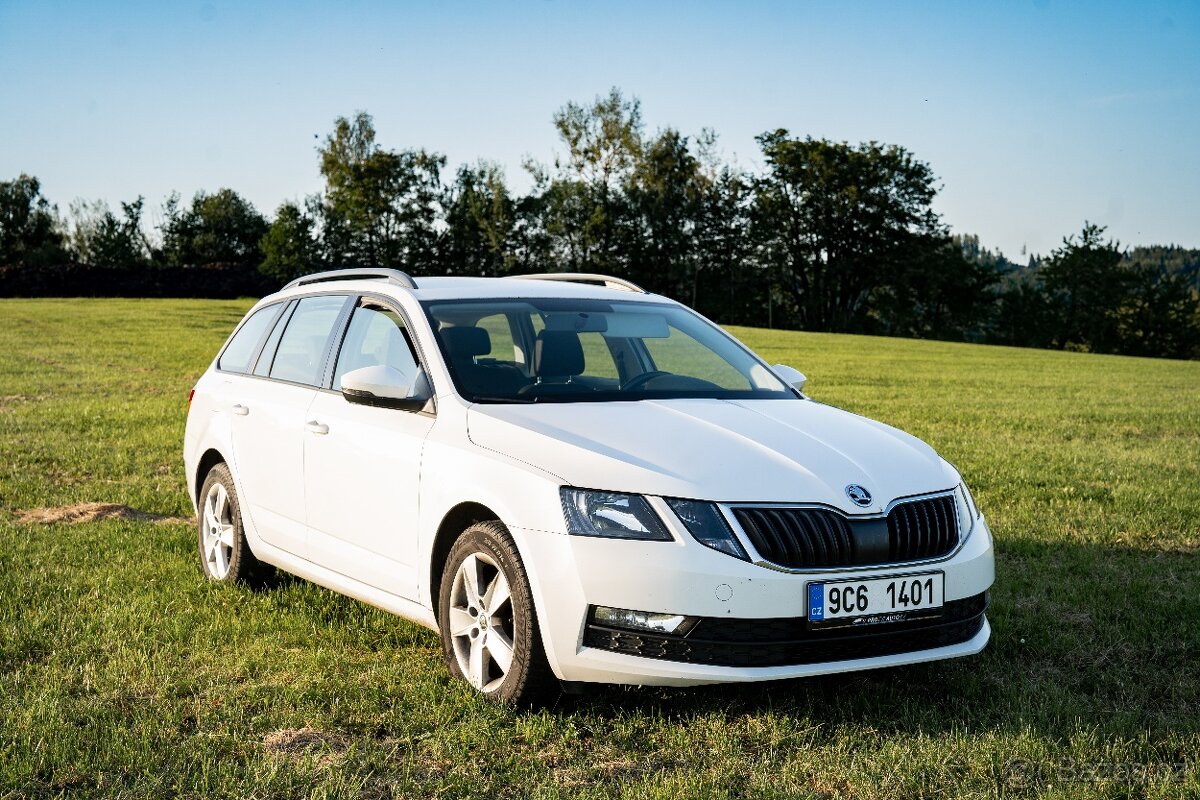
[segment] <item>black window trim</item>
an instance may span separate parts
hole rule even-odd
[[[245,314],[242,320],[228,338],[215,359],[215,367],[216,371],[232,375],[251,375],[263,348],[279,320],[279,314],[289,301],[285,300],[277,302],[270,303]],[[248,366],[250,371],[246,372],[223,368],[221,362],[225,352],[249,320],[261,312],[276,306],[278,306],[271,320],[253,349]]]
[[[293,299],[285,301],[283,313],[279,314],[267,335],[259,345],[253,358],[250,370],[245,374],[252,377],[269,377],[270,368],[273,367],[273,363],[275,352],[271,352],[266,375],[259,375],[257,372],[259,365],[266,353],[266,348],[278,328],[280,332],[280,339],[298,303]],[[276,350],[278,346],[278,339],[275,344]]]
[[[355,293],[347,293],[341,309],[334,323],[325,345],[321,369],[319,373],[319,381],[313,388],[323,390],[331,386],[336,358],[348,328],[349,319],[358,301]],[[310,296],[335,296],[340,293],[309,295]]]
[[[437,407],[436,392],[433,376],[428,366],[429,360],[419,338],[413,332],[412,318],[392,297],[372,292],[344,291],[318,291],[290,297],[262,306],[259,311],[278,305],[285,313],[277,315],[256,347],[249,372],[237,372],[219,369],[220,356],[236,333],[252,315],[248,313],[239,324],[218,356],[216,370],[226,374],[341,395],[331,387],[337,354],[334,350],[334,343],[339,352],[347,332],[350,316],[362,298],[367,298],[380,303],[393,311],[403,320],[408,340],[414,350],[419,365],[424,371],[431,390],[430,401],[420,410],[414,413],[429,416],[436,416]],[[320,385],[291,381],[265,375],[254,374],[257,363],[265,354],[263,350],[276,326],[288,323],[300,301],[309,297],[341,296],[352,301],[344,304],[331,330],[332,334],[326,343],[322,364]]]
[[[290,323],[292,317],[301,300],[313,297],[341,296],[348,300],[356,294],[352,292],[314,292],[314,293],[296,296],[280,301],[280,305],[290,306],[286,322]],[[322,390],[322,386],[304,382],[287,380],[267,375],[257,375],[252,372],[242,373],[226,372],[248,378],[304,388],[318,391]],[[346,305],[344,301],[342,306],[331,330],[331,335],[327,338],[322,358],[321,376],[325,374],[331,341],[335,339],[335,333],[343,321],[346,310]],[[274,330],[273,326],[258,346],[259,351],[254,364],[266,354],[261,352]]]

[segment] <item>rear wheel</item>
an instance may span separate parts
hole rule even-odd
[[[206,577],[213,581],[227,583],[255,583],[270,575],[271,568],[257,559],[251,551],[245,537],[240,511],[240,505],[232,477],[227,466],[222,462],[211,469],[201,489],[198,520],[198,545],[201,564]]]
[[[462,534],[451,549],[442,576],[439,603],[439,626],[447,663],[452,674],[465,680],[491,700],[520,706],[537,705],[548,697],[557,682],[544,656],[527,576],[515,546],[505,527],[498,520],[474,524]]]

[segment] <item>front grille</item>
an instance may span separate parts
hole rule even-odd
[[[791,567],[844,566],[854,564],[855,548],[848,518],[832,510],[800,508],[796,509],[756,507],[739,507],[734,509],[735,515],[754,547],[762,557],[773,563]]]
[[[789,568],[826,568],[908,562],[936,558],[949,554],[958,543],[958,529],[954,497],[948,495],[909,501],[894,506],[885,518],[851,518],[836,510],[824,508],[786,508],[759,506],[735,506],[732,512],[758,554],[768,562]]]
[[[958,527],[954,496],[942,496],[899,504],[892,509],[887,518],[891,560],[901,562],[939,557],[952,551],[958,540]]]
[[[969,598],[946,602],[941,617],[863,627],[849,627],[820,630],[809,629],[805,618],[732,619],[728,618],[702,618],[685,636],[663,635],[625,630],[597,624],[590,618],[584,636],[584,645],[622,654],[676,662],[735,667],[768,667],[833,662],[913,652],[962,643],[974,637],[982,628],[988,601],[987,592]]]

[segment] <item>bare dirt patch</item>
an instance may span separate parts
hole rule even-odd
[[[195,521],[189,518],[159,515],[138,510],[126,505],[100,502],[87,502],[65,506],[27,510],[18,512],[17,523],[52,524],[56,523],[81,524],[113,519],[118,519],[165,524],[191,524]]]
[[[0,395],[0,413],[7,412],[11,412],[19,405],[42,400],[46,398],[40,395],[36,396],[24,395],[16,394],[18,395]]]
[[[262,743],[266,750],[292,760],[298,760],[317,754],[317,764],[325,767],[345,755],[348,746],[344,738],[337,734],[323,732],[306,726],[301,728],[280,729],[265,736]]]

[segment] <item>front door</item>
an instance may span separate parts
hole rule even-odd
[[[340,394],[341,378],[347,371],[383,363],[415,378],[418,367],[400,315],[384,304],[364,297],[354,310],[336,362],[331,391],[318,392],[309,410],[304,443],[305,480],[310,560],[367,584],[402,597],[417,599],[418,500],[422,447],[435,419],[432,414],[351,404]]]

